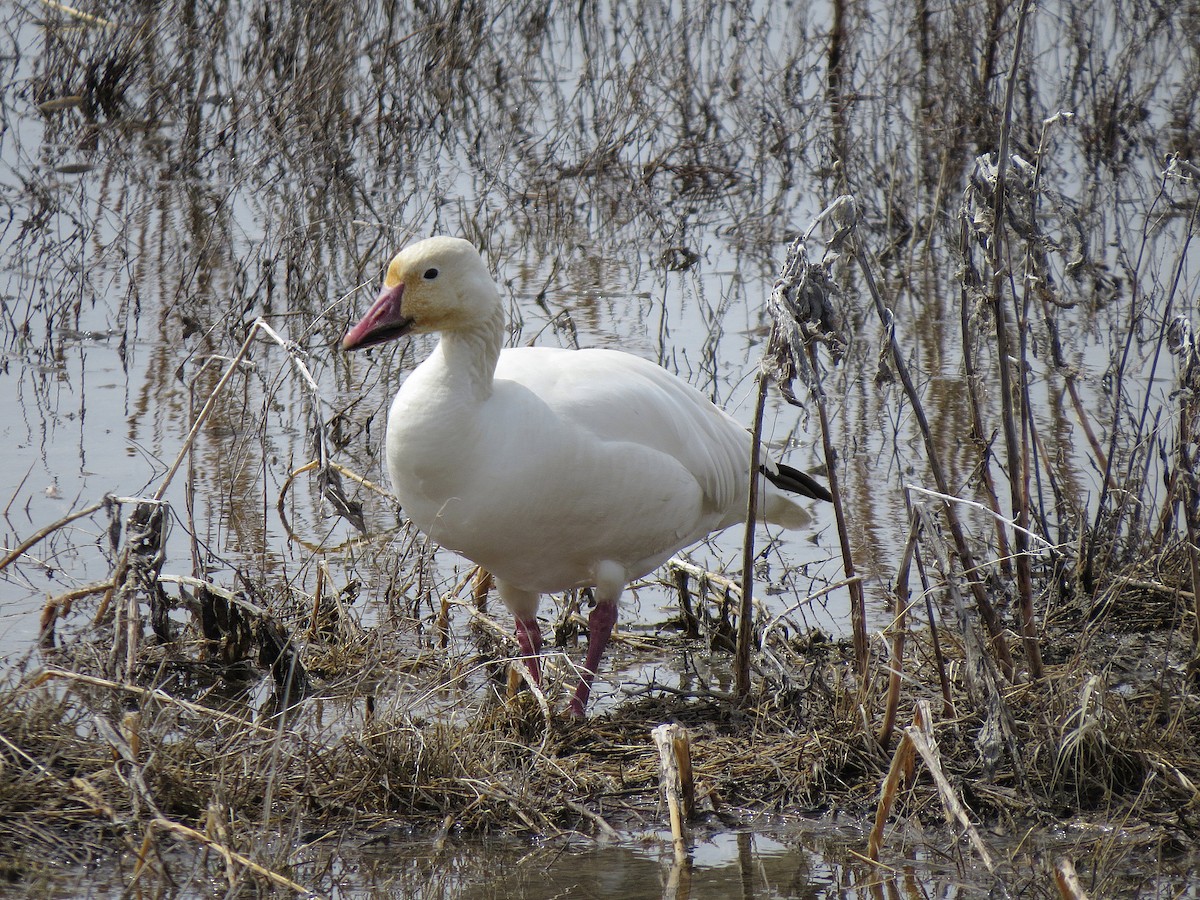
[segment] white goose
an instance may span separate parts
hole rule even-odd
[[[391,260],[380,294],[362,320],[342,339],[343,350],[361,349],[412,333],[441,332],[441,342],[404,382],[391,405],[386,435],[386,460],[401,508],[424,533],[494,574],[502,601],[515,617],[517,642],[536,681],[542,638],[536,615],[541,594],[589,586],[596,588],[585,669],[568,711],[582,717],[598,665],[617,619],[617,603],[627,581],[650,573],[678,550],[745,518],[751,435],[696,390],[651,362],[617,350],[503,349],[504,313],[498,289],[475,248],[465,240],[438,236],[408,246]],[[811,519],[780,487],[828,501],[828,490],[797,469],[766,463],[760,512],[769,522],[799,528]]]

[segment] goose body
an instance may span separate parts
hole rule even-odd
[[[616,620],[617,602],[626,582],[653,571],[678,550],[745,518],[751,436],[741,425],[689,385],[649,361],[617,350],[503,349],[503,309],[497,288],[475,248],[466,241],[438,236],[409,246],[391,261],[381,293],[364,318],[342,340],[346,351],[369,346],[411,333],[441,332],[440,344],[404,381],[389,411],[385,450],[389,472],[402,509],[425,534],[494,574],[502,600],[515,616],[518,642],[536,679],[541,637],[536,615],[540,594],[582,587],[596,587],[596,605],[590,617],[587,666],[569,711],[582,716],[598,663]],[[815,498],[829,499],[824,487],[797,470],[767,464],[760,512],[768,521],[795,528],[810,520],[806,511],[774,485],[778,482]]]

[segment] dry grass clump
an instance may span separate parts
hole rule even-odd
[[[258,719],[224,710],[211,686],[196,700],[56,668],[7,686],[0,695],[0,732],[13,777],[6,781],[0,800],[0,830],[25,839],[5,845],[28,848],[31,840],[56,855],[67,833],[78,853],[101,855],[115,834],[134,842],[149,818],[164,817],[200,828],[217,808],[235,833],[263,822],[307,831],[406,828],[435,831],[448,820],[465,831],[520,830],[536,836],[595,830],[602,819],[617,827],[645,826],[656,820],[657,769],[647,723],[673,718],[694,730],[697,778],[709,808],[720,816],[786,811],[810,792],[815,734],[796,717],[768,707],[734,712],[727,703],[654,698],[635,701],[580,724],[546,719],[528,695],[508,705],[489,701],[465,722],[403,713],[370,715],[363,694],[325,700],[344,709],[338,721],[322,723],[312,706]]]
[[[876,728],[886,701],[887,670],[875,667],[860,681],[853,644],[775,632],[748,702],[738,705],[731,696],[650,686],[610,711],[576,723],[546,717],[546,706],[527,692],[505,701],[490,671],[501,625],[475,610],[468,634],[431,648],[415,635],[420,620],[368,629],[330,626],[313,632],[298,603],[274,616],[310,638],[294,658],[306,677],[306,695],[282,700],[297,682],[272,677],[252,646],[237,660],[212,655],[219,642],[202,640],[198,614],[167,644],[142,646],[132,682],[105,676],[104,628],[60,635],[44,666],[14,673],[0,692],[0,750],[7,776],[0,785],[0,844],[10,876],[31,883],[45,859],[78,866],[121,854],[129,877],[167,877],[176,847],[211,851],[211,861],[258,870],[259,879],[289,881],[295,847],[336,834],[366,841],[415,832],[443,842],[451,832],[521,834],[546,840],[661,829],[657,752],[649,734],[656,722],[675,721],[690,730],[698,812],[690,827],[700,835],[765,816],[871,816],[889,772],[895,741],[881,744]],[[990,826],[987,835],[1067,822],[1121,825],[1125,843],[1141,847],[1184,846],[1200,833],[1200,698],[1185,669],[1190,623],[1178,615],[1172,628],[1115,631],[1064,613],[1047,627],[1044,679],[1011,684],[985,699],[965,670],[971,653],[950,629],[940,628],[940,658],[927,628],[910,630],[900,710],[929,709],[939,771],[908,764],[886,820],[924,827],[942,833],[947,787],[970,819]],[[1096,832],[1072,845],[1081,866],[1113,850]],[[689,643],[673,637],[668,643],[639,641],[646,654],[687,651]],[[1121,597],[1128,604],[1156,594],[1144,586]]]

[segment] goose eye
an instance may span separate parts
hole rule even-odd
[[[426,280],[432,280],[438,277],[440,271],[436,268],[428,268],[423,274],[423,278]]]

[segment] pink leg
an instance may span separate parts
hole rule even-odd
[[[542,645],[542,636],[539,623],[535,617],[524,619],[516,616],[516,636],[522,655],[535,683],[541,685],[539,657]]]
[[[540,664],[538,659],[542,645],[541,629],[537,620],[537,611],[539,604],[539,595],[516,587],[509,583],[497,579],[496,583],[501,599],[514,616],[517,642],[526,665],[535,683],[540,685]]]
[[[615,600],[598,600],[589,617],[589,630],[588,649],[584,671],[579,685],[569,706],[569,715],[576,718],[582,718],[590,696],[591,687],[601,659],[617,620],[617,604]]]

